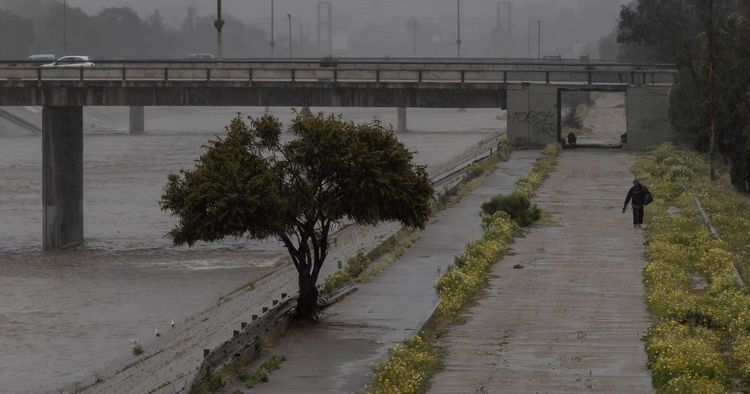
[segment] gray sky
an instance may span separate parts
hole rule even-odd
[[[335,42],[341,49],[347,45],[347,36],[355,32],[365,32],[372,36],[372,41],[382,44],[372,49],[372,56],[400,56],[405,49],[405,41],[412,41],[406,21],[413,16],[422,24],[441,28],[440,33],[429,37],[435,47],[427,56],[450,56],[455,50],[456,14],[456,0],[331,0],[333,7],[333,26]],[[536,20],[542,20],[542,53],[548,55],[577,56],[583,52],[585,44],[594,42],[611,31],[616,22],[620,7],[626,0],[517,0],[513,2],[513,25],[514,56],[536,55]],[[216,0],[67,0],[69,5],[94,13],[106,7],[128,5],[144,16],[158,9],[169,25],[178,26],[186,14],[186,9],[190,4],[196,7],[200,15],[215,14]],[[462,0],[462,36],[465,56],[484,56],[492,44],[490,34],[496,24],[497,0]],[[315,35],[316,0],[275,0],[275,30],[277,35],[282,34],[288,29],[286,14],[292,13],[294,34],[298,36],[300,29],[309,29]],[[270,30],[270,0],[222,0],[225,12],[266,31]],[[531,21],[531,54],[529,50],[528,21]]]

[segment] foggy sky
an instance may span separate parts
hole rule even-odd
[[[455,56],[456,0],[331,0],[333,7],[333,33],[337,51],[376,56],[411,56],[411,34],[406,21],[411,17],[417,18],[419,25],[430,26],[430,53],[420,53],[419,56]],[[513,47],[511,55],[515,57],[537,57],[537,20],[542,20],[542,55],[560,55],[572,57],[587,53],[586,44],[595,43],[615,27],[620,6],[628,0],[517,0],[513,2]],[[494,56],[489,52],[494,44],[490,36],[496,24],[497,0],[461,0],[462,52],[465,57]],[[188,5],[195,6],[199,15],[215,15],[216,0],[67,0],[70,7],[79,7],[88,13],[94,13],[111,6],[130,6],[143,16],[159,11],[168,25],[179,26],[186,14]],[[293,21],[293,36],[316,33],[316,0],[275,0],[275,35],[288,34],[287,13],[291,13]],[[223,0],[223,12],[242,19],[245,23],[270,32],[270,0]],[[369,48],[347,48],[347,36],[355,32],[367,33],[373,43]]]

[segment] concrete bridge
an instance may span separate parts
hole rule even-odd
[[[0,62],[0,106],[43,106],[43,162],[44,250],[51,250],[74,247],[83,243],[83,106],[130,106],[131,133],[143,132],[144,125],[144,106],[290,106],[331,107],[399,107],[399,128],[406,128],[406,108],[499,108],[508,110],[508,137],[513,145],[538,145],[560,140],[562,93],[570,90],[621,91],[627,93],[628,139],[626,148],[637,149],[672,138],[668,118],[669,91],[677,76],[673,66],[571,61],[549,62],[488,59],[385,59],[289,59],[216,62],[160,61],[98,62],[93,68],[40,68],[38,64],[23,62]]]

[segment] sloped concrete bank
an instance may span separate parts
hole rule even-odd
[[[241,322],[251,320],[251,315],[263,315],[264,308],[271,309],[275,300],[280,300],[282,293],[293,294],[296,289],[295,272],[287,260],[281,260],[276,263],[275,269],[263,277],[220,298],[216,304],[184,322],[178,322],[177,328],[162,333],[162,337],[145,342],[146,354],[130,363],[111,367],[97,374],[88,381],[65,388],[64,391],[80,392],[169,393],[184,391],[194,377],[203,359],[203,349],[215,349],[232,337],[233,331],[241,328]],[[329,260],[321,274],[321,279],[336,270],[336,261],[344,261],[361,250],[367,252],[386,240],[398,231],[400,227],[392,222],[373,227],[352,226],[337,234]],[[474,157],[483,157],[496,148],[499,136],[482,141],[473,151]],[[452,173],[440,180],[442,184],[451,184],[462,177],[463,173]],[[460,167],[465,167],[471,163],[464,154],[453,160]]]

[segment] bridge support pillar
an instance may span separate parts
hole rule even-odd
[[[130,106],[129,109],[129,117],[130,135],[141,135],[145,133],[145,112],[143,106]]]
[[[83,110],[81,106],[64,107],[60,106],[43,106],[43,218],[43,250],[55,250],[75,247],[83,244]]]
[[[543,85],[516,85],[507,87],[507,137],[512,146],[539,146],[558,141],[558,87]]]
[[[407,108],[405,107],[398,107],[397,110],[397,132],[403,133],[408,131],[407,124]]]

